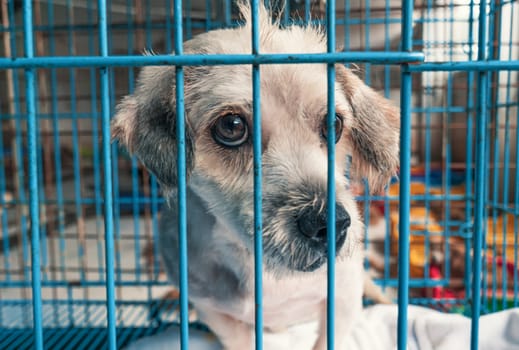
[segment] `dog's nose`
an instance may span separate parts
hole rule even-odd
[[[298,227],[301,233],[314,240],[322,242],[327,240],[327,211],[322,211],[317,214],[315,209],[310,207],[305,210],[297,220]],[[336,230],[336,238],[338,242],[344,235],[346,230],[350,226],[351,222],[350,216],[342,206],[336,204],[336,220],[335,224]]]

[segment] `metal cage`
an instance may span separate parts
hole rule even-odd
[[[249,64],[253,72],[255,135],[260,133],[259,77],[262,64],[303,63],[327,63],[329,84],[335,80],[334,63],[357,64],[363,72],[367,83],[401,105],[401,162],[399,176],[382,196],[359,196],[366,225],[367,268],[377,275],[377,282],[398,301],[398,349],[406,349],[408,303],[419,304],[472,317],[472,350],[478,347],[479,315],[519,305],[518,233],[519,229],[519,121],[519,3],[514,0],[327,1],[291,0],[270,3],[280,16],[282,25],[322,24],[329,35],[326,54],[268,55],[258,52],[257,0],[253,0],[252,46],[250,55],[182,55],[182,41],[207,30],[239,25],[232,0],[180,1],[113,0],[1,1],[0,119],[0,349],[72,349],[121,348],[140,337],[156,333],[175,322],[181,325],[183,350],[188,348],[189,314],[185,238],[180,253],[183,281],[179,293],[168,286],[157,252],[157,218],[164,203],[157,180],[116,145],[110,143],[109,121],[117,101],[132,90],[138,68],[145,65],[176,65],[176,86],[183,87],[183,66]],[[261,272],[261,171],[255,173],[256,226],[255,264]],[[329,325],[334,323],[333,301],[334,259],[329,259]],[[256,315],[256,349],[262,349],[262,320],[260,311]],[[185,204],[185,167],[180,166],[179,202]],[[180,164],[186,164],[183,155],[183,118],[178,121]],[[254,144],[254,166],[261,169],[261,144]],[[261,273],[256,275],[256,303],[261,307]],[[329,123],[334,117],[333,89],[329,89]],[[185,206],[181,205],[181,236],[185,237]],[[333,171],[329,171],[329,193],[334,193]],[[329,142],[329,163],[334,159],[334,143]],[[140,55],[146,49],[158,54],[153,56]],[[178,115],[183,115],[183,103],[177,103]],[[335,205],[331,205],[329,221],[333,218]],[[330,256],[334,257],[334,244],[330,244]]]

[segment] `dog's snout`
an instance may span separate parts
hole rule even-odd
[[[327,238],[327,211],[316,212],[315,208],[310,207],[303,211],[297,221],[298,227],[302,234],[316,241],[324,242]],[[339,241],[341,237],[345,234],[346,229],[350,226],[351,222],[350,216],[342,206],[336,204],[336,219],[335,223],[337,240]]]

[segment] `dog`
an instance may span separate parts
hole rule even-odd
[[[253,186],[252,113],[252,70],[250,65],[188,66],[184,67],[186,144],[189,280],[189,297],[200,318],[217,336],[225,349],[239,350],[252,348],[254,343]],[[326,349],[327,183],[327,64],[275,64],[261,66],[263,233],[263,320],[266,331],[276,331],[308,320],[320,320],[314,349]],[[362,82],[355,74],[340,64],[336,64],[335,103],[336,158],[335,171],[336,195],[336,316],[335,320],[336,348],[340,349],[362,309],[362,297],[365,280],[361,243],[363,226],[354,198],[353,183],[364,177],[373,191],[380,191],[395,173],[398,166],[399,111],[396,107]],[[176,188],[177,184],[176,154],[175,66],[150,66],[141,71],[135,91],[120,102],[112,123],[112,136],[137,157],[158,179],[170,205],[162,212],[160,224],[160,248],[165,268],[172,283],[179,286]],[[326,53],[326,36],[317,28],[294,26],[282,29],[265,8],[260,6],[260,53]],[[241,27],[211,31],[197,36],[184,44],[185,54],[247,54],[251,47],[250,7],[241,3],[240,10],[245,22]],[[348,167],[349,179],[344,176]]]

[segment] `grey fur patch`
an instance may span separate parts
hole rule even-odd
[[[117,112],[112,122],[112,132],[113,138],[118,140],[148,168],[158,179],[166,193],[172,190],[177,184],[177,150],[175,96],[175,67],[145,67],[141,73],[134,94],[127,97],[117,106]],[[193,166],[194,148],[192,131],[188,123],[186,123],[185,143],[186,153],[186,167],[189,173]]]
[[[242,267],[243,261],[236,261],[234,265],[228,260],[233,258],[228,255],[222,260],[222,250],[236,251],[243,248],[235,246],[230,242],[222,241],[215,236],[214,231],[215,219],[203,202],[192,190],[188,189],[187,211],[189,211],[187,232],[189,267],[188,281],[189,285],[189,293],[191,298],[203,298],[209,296],[220,302],[231,301],[236,298],[243,296],[245,292],[245,287],[242,283],[243,279],[239,277],[239,272],[232,269],[232,266]],[[170,198],[171,207],[164,210],[159,224],[160,251],[169,277],[174,285],[179,286],[178,227],[177,202],[175,198]]]
[[[341,84],[352,109],[354,124],[350,128],[351,141],[356,152],[357,156],[352,159],[352,175],[356,176],[358,181],[363,177],[367,178],[372,192],[376,192],[382,189],[396,172],[399,162],[399,110],[388,101],[366,85],[354,74],[342,65],[336,65],[337,81]]]

